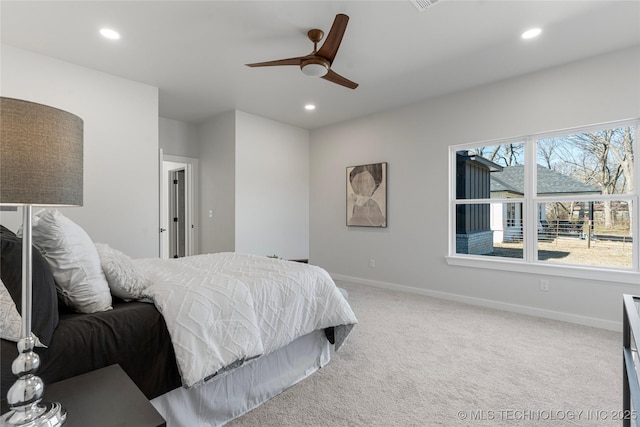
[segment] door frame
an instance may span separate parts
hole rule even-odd
[[[177,169],[184,168],[185,172],[185,255],[187,256],[196,254],[196,251],[199,246],[196,230],[198,229],[196,216],[197,208],[198,159],[194,158],[164,154],[163,150],[160,148],[159,187],[160,196],[159,217],[160,229],[158,230],[159,234],[159,254],[161,259],[169,259],[169,235],[168,231],[169,211],[169,190],[168,186],[169,176],[169,171]]]

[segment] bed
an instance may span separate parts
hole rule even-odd
[[[239,253],[206,254],[172,260],[132,259],[105,244],[91,242],[84,231],[56,210],[45,210],[35,215],[33,225],[34,253],[33,259],[34,303],[32,329],[38,339],[41,364],[38,375],[48,384],[116,363],[120,365],[171,426],[219,426],[245,413],[313,373],[329,362],[331,345],[339,349],[357,320],[343,293],[323,269],[311,265]],[[6,398],[8,389],[15,380],[11,370],[11,362],[17,353],[15,341],[19,338],[20,276],[18,251],[20,237],[2,226],[0,238],[2,246],[0,300],[2,413],[7,411]],[[81,266],[72,265],[78,258]]]

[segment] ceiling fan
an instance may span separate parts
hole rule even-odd
[[[305,75],[316,77],[320,77],[331,82],[344,86],[351,89],[358,87],[357,83],[347,79],[333,71],[331,67],[343,37],[349,18],[346,14],[337,14],[327,37],[320,49],[318,50],[317,46],[324,36],[324,32],[319,29],[310,29],[307,34],[309,39],[313,42],[314,46],[313,52],[305,56],[291,58],[257,63],[245,64],[250,67],[278,66],[291,65],[299,66]]]

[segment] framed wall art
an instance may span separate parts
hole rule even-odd
[[[347,167],[346,174],[346,226],[352,226],[375,227],[387,227],[387,162],[371,164]]]

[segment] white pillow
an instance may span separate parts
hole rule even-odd
[[[113,295],[127,301],[140,299],[143,295],[143,293],[148,284],[146,276],[135,266],[130,257],[104,243],[94,243],[98,252],[102,268],[105,275],[112,294]]]
[[[18,342],[21,338],[21,329],[22,319],[10,294],[3,282],[0,279],[0,338],[15,342]],[[45,347],[36,336],[32,333],[36,341],[36,346],[41,347]]]
[[[102,270],[98,253],[91,239],[82,228],[55,209],[46,209],[34,215],[32,230],[33,243],[39,249],[51,268],[55,280],[58,293],[66,304],[81,313],[93,313],[111,309],[112,300],[108,284]]]

